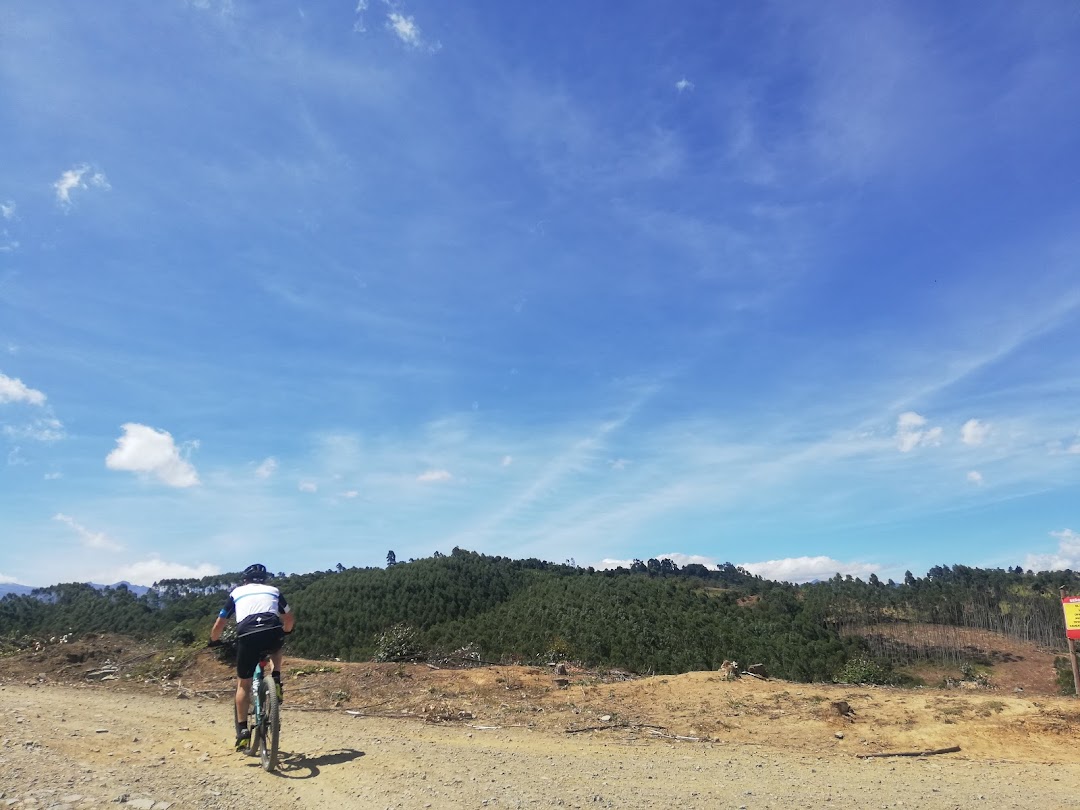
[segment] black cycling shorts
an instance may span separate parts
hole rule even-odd
[[[275,653],[283,646],[285,635],[283,628],[278,625],[237,637],[237,677],[244,679],[252,678],[256,667],[263,656]]]

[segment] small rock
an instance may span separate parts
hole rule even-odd
[[[95,729],[95,733],[101,734],[106,733],[110,730],[103,728],[97,728],[99,729]]]
[[[835,738],[840,740],[844,739],[844,735],[845,736],[843,732],[836,732],[834,736],[835,736]]]

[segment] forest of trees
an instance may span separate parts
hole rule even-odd
[[[1080,589],[1080,577],[1070,571],[1052,572],[936,566],[920,578],[908,573],[902,583],[839,576],[804,586],[768,581],[727,563],[711,568],[700,565],[677,566],[670,560],[635,561],[629,569],[596,570],[532,559],[516,560],[456,549],[451,554],[399,563],[390,551],[386,568],[337,568],[304,574],[278,574],[274,581],[298,611],[298,628],[288,644],[292,655],[344,659],[452,657],[458,650],[487,661],[544,661],[563,659],[643,673],[675,673],[716,668],[724,659],[761,664],[775,677],[800,681],[831,680],[854,660],[874,659],[884,671],[915,660],[961,661],[967,652],[955,637],[957,628],[986,629],[1055,649],[1065,645],[1059,588]],[[199,579],[161,581],[140,598],[123,586],[101,589],[85,584],[63,584],[0,600],[0,638],[12,643],[28,638],[103,631],[188,644],[205,640],[214,616],[240,575],[233,573]]]

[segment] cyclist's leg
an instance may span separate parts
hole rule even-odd
[[[278,689],[279,699],[283,694],[281,676],[282,676],[283,654],[282,645],[284,641],[284,636],[283,631],[279,630],[275,633],[273,648],[267,651],[273,665],[272,677]]]
[[[261,652],[250,636],[240,636],[237,641],[237,686],[235,698],[237,729],[237,742],[246,735],[242,732],[247,728],[248,712],[250,701],[252,679]]]
[[[252,678],[237,678],[237,688],[235,696],[236,714],[238,725],[238,731],[247,724],[247,717],[250,701]]]

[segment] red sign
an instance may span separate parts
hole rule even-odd
[[[1080,597],[1063,597],[1062,602],[1065,619],[1067,639],[1080,639]]]

